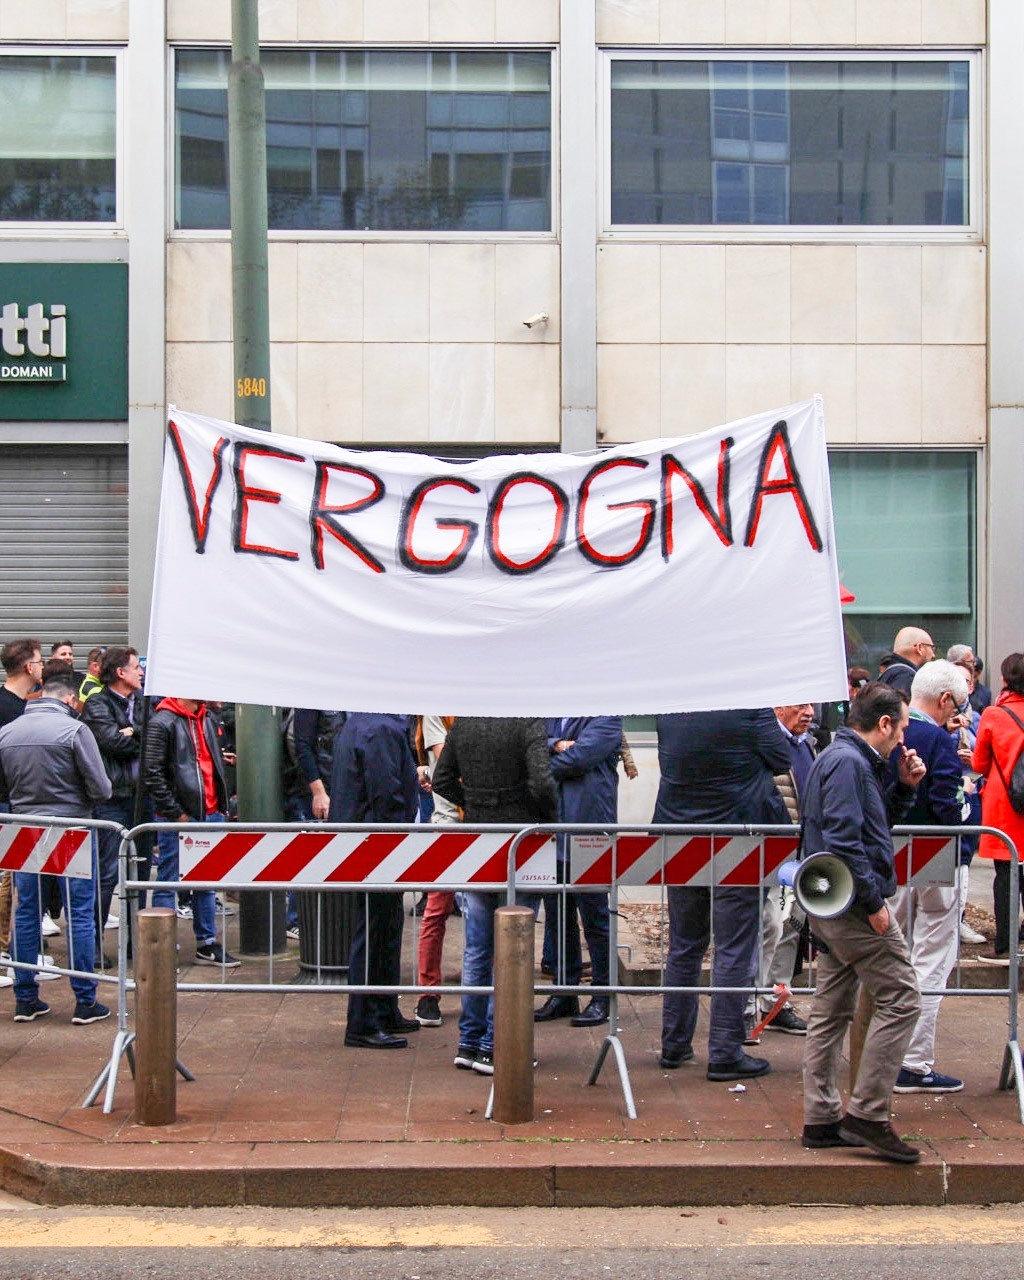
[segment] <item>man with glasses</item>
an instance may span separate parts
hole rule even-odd
[[[882,683],[900,690],[909,698],[913,680],[918,669],[936,657],[936,646],[927,632],[917,627],[909,626],[899,629],[893,644],[893,651],[879,679]]]
[[[965,821],[970,812],[964,798],[962,770],[955,739],[946,729],[946,722],[968,698],[969,685],[963,669],[946,659],[928,663],[913,677],[908,726],[903,737],[906,749],[914,751],[928,770],[915,791],[914,801],[904,820],[908,824],[926,826],[955,826]],[[956,960],[958,928],[960,917],[958,889],[952,885],[902,886],[893,899],[893,909],[911,949],[911,959],[921,991],[943,989]],[[934,1070],[936,1022],[941,995],[922,995],[920,1012],[895,1085],[895,1093],[953,1093],[963,1089],[963,1081]],[[890,782],[898,782],[898,760],[890,756]]]
[[[134,826],[135,796],[138,785],[141,754],[143,707],[143,674],[137,650],[130,647],[113,647],[106,650],[100,663],[99,676],[103,688],[86,701],[80,715],[95,736],[112,789],[111,797],[94,806],[93,818],[116,822],[127,828]],[[102,930],[107,919],[118,878],[119,837],[116,831],[101,829],[97,834],[99,905],[97,916],[97,957],[104,967],[111,967],[102,952]],[[150,833],[138,839],[137,849],[140,859],[135,878],[148,879],[154,838]],[[146,799],[139,821],[152,821],[152,804]]]

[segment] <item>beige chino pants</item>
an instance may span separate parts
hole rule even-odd
[[[813,930],[830,951],[819,955],[817,988],[809,1016],[804,1058],[804,1118],[806,1124],[831,1124],[844,1114],[837,1080],[845,1034],[853,1018],[860,984],[874,997],[875,1009],[867,1030],[857,1077],[852,1087],[847,1112],[866,1121],[888,1121],[891,1094],[921,1009],[919,987],[905,940],[890,906],[890,925],[885,935],[877,935],[862,914],[853,910],[833,920],[814,919]]]

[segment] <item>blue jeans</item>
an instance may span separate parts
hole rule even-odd
[[[204,946],[215,941],[217,936],[216,921],[216,898],[213,890],[192,890],[193,929],[197,946]],[[180,880],[179,861],[179,832],[160,831],[157,837],[157,883],[171,883]],[[154,889],[152,896],[153,907],[164,907],[177,910],[177,894],[175,890]],[[206,816],[206,823],[222,823],[226,821],[225,814],[215,813]]]
[[[95,963],[95,885],[92,879],[60,877],[59,881],[65,913],[69,926],[69,946],[68,967],[92,973]],[[41,917],[43,906],[40,897],[40,878],[37,874],[17,872],[15,876],[16,904],[14,916],[13,955],[18,962],[35,964],[41,951]],[[38,997],[38,983],[33,971],[15,969],[14,993],[16,1002],[26,1002]],[[86,1005],[94,1002],[97,984],[95,979],[72,977],[70,982],[77,1001]]]
[[[97,942],[98,948],[119,879],[119,857],[120,839],[117,833],[106,829],[95,831],[97,864],[96,882],[99,887],[99,902],[97,914]],[[94,806],[93,815],[95,819],[117,822],[127,829],[133,826],[135,804],[134,795],[113,797]],[[146,833],[139,836],[136,843],[136,852],[139,858],[136,871],[129,870],[130,878],[144,880],[149,879],[153,848],[153,833]],[[147,799],[143,804],[140,822],[153,821],[152,803]],[[139,891],[139,908],[146,906],[145,891]]]
[[[697,987],[700,983],[701,965],[713,932],[715,947],[711,978],[714,987],[745,987],[753,984],[761,917],[762,891],[757,887],[715,887],[713,909],[710,888],[669,887],[669,948],[665,973],[665,985]],[[744,1054],[746,991],[712,996],[708,1063],[722,1064],[736,1061]],[[698,995],[665,994],[663,1006],[662,1048],[667,1054],[691,1047],[698,1011]]]
[[[457,895],[462,912],[465,938],[462,975],[463,986],[490,986],[493,981],[494,930],[493,916],[495,911],[504,901],[503,895],[496,893],[465,892]],[[459,1024],[459,1044],[466,1047],[491,1052],[493,1048],[493,995],[463,994]]]

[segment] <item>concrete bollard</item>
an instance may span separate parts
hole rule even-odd
[[[147,908],[139,911],[136,918],[137,929],[134,956],[136,989],[135,1090],[135,1121],[143,1125],[164,1125],[174,1123],[176,1116],[177,1011],[176,966],[177,914],[169,908]]]
[[[530,1123],[534,1118],[533,1046],[534,1042],[533,989],[535,916],[531,909],[513,906],[496,909],[494,921],[495,948],[494,953],[494,1077],[493,1120],[505,1124]]]

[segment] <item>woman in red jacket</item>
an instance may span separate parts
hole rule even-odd
[[[985,775],[986,783],[982,793],[982,820],[985,825],[998,828],[1014,842],[1020,856],[1024,859],[1024,815],[1013,810],[1008,795],[1008,783],[1018,758],[1024,748],[1024,729],[1016,720],[1024,721],[1024,653],[1012,653],[1003,660],[1001,670],[1004,686],[994,705],[985,709],[980,718],[972,765],[976,772]],[[993,859],[995,870],[993,890],[996,925],[995,956],[1006,957],[1010,944],[1010,854],[1006,846],[994,836],[982,835],[978,855]],[[1024,866],[1019,865],[1019,896],[1024,902]],[[1014,934],[1023,942],[1015,927]]]

